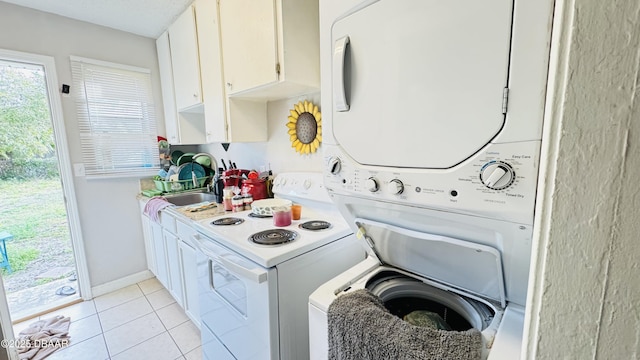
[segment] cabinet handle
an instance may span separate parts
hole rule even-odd
[[[226,83],[226,84],[229,90],[233,89],[232,88],[232,84],[229,82]]]
[[[196,94],[195,92],[193,95],[194,98],[197,98],[198,96],[197,92]]]
[[[333,89],[336,111],[340,112],[349,111],[349,105],[346,98],[345,89],[345,76],[344,72],[347,47],[350,42],[349,36],[344,36],[335,42],[333,57]]]

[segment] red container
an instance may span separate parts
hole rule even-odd
[[[235,186],[241,188],[243,181],[243,175],[246,176],[249,172],[249,170],[241,169],[231,169],[223,171],[222,178],[225,187],[233,187]]]
[[[265,179],[255,178],[257,179],[246,179],[242,182],[241,193],[244,194],[248,194],[252,195],[253,201],[267,198],[267,188]]]

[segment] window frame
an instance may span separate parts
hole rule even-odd
[[[142,177],[156,175],[160,167],[157,140],[157,117],[150,69],[75,56],[70,56],[70,62],[73,82],[71,93],[75,102],[81,150],[85,173],[87,179]],[[131,97],[123,96],[133,83],[136,89],[131,91]],[[108,88],[117,91],[108,92],[109,95],[102,96],[100,91]],[[122,132],[134,124],[138,127],[136,131]],[[118,158],[124,159],[122,164],[118,162]],[[121,120],[112,122],[115,118]]]

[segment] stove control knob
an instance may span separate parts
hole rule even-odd
[[[304,181],[303,186],[307,191],[310,187],[311,187],[312,183],[311,181],[307,179],[307,180]]]
[[[491,161],[483,166],[480,172],[480,180],[486,187],[495,190],[502,190],[507,188],[512,185],[515,179],[515,173],[512,167],[507,163],[500,161]]]
[[[387,185],[387,191],[393,195],[397,195],[402,194],[404,190],[404,186],[402,182],[398,179],[392,179]]]
[[[336,175],[340,173],[341,169],[341,160],[337,157],[331,157],[328,162],[328,169],[331,174]]]
[[[367,179],[365,183],[365,187],[368,188],[366,189],[373,193],[378,191],[379,189],[378,181],[375,178],[371,177]]]

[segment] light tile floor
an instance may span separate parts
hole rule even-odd
[[[191,360],[202,359],[200,343],[200,332],[168,292],[157,280],[153,278],[99,297],[40,316],[40,320],[55,315],[63,315],[71,318],[70,333],[71,339],[68,347],[57,350],[47,360],[109,359],[118,360],[134,359],[139,360]],[[31,319],[13,326],[16,336],[37,319]]]

